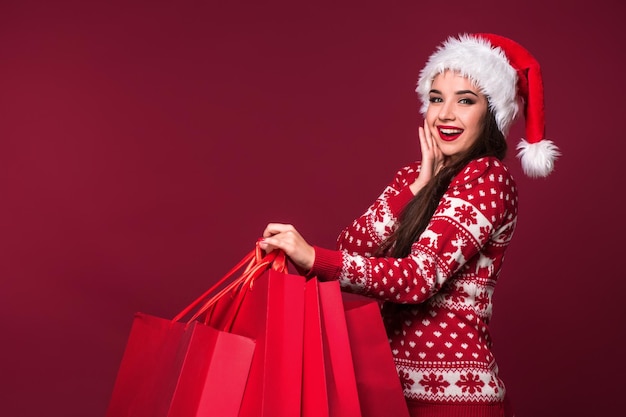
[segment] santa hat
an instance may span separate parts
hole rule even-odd
[[[526,139],[522,139],[517,147],[523,170],[529,177],[546,177],[553,169],[555,160],[561,154],[553,142],[544,138],[545,128],[543,86],[539,63],[525,48],[510,39],[492,34],[479,33],[461,35],[456,38],[450,37],[431,55],[426,65],[421,72],[416,90],[422,101],[421,113],[425,115],[429,102],[429,93],[435,76],[447,70],[454,70],[472,80],[488,98],[490,107],[494,114],[498,128],[506,136],[519,111],[519,99],[522,103],[526,124]]]

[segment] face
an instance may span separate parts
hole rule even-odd
[[[487,99],[469,79],[456,72],[447,70],[434,78],[429,95],[429,104],[425,117],[431,132],[443,154],[453,160],[471,147],[482,133],[488,107]]]

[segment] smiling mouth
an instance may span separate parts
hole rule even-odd
[[[451,141],[455,140],[463,133],[463,129],[456,128],[452,127],[438,127],[439,134],[442,140],[447,141]]]

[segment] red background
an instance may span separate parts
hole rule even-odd
[[[450,34],[484,31],[506,35],[525,45],[542,62],[546,94],[547,131],[564,153],[550,179],[525,179],[512,151],[508,161],[521,189],[519,226],[496,291],[493,330],[499,366],[520,417],[608,415],[620,397],[626,372],[622,355],[624,273],[617,261],[624,251],[623,205],[613,197],[623,190],[624,119],[623,24],[617,1],[569,2],[559,7],[535,0],[509,6],[501,1],[393,2],[166,2],[3,1],[0,5],[0,307],[0,414],[7,416],[104,416],[134,312],[140,311],[171,318],[248,252],[268,221],[293,222],[310,242],[331,247],[339,230],[367,207],[400,166],[418,158],[417,127],[421,122],[414,88],[420,68],[436,45]],[[512,132],[511,150],[524,132],[519,122]]]

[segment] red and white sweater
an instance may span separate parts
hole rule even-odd
[[[467,405],[474,411],[468,415],[485,415],[482,410],[501,406],[506,392],[491,350],[491,341],[488,326],[492,313],[492,297],[505,252],[515,228],[517,216],[517,190],[514,180],[502,162],[495,158],[485,157],[471,162],[454,178],[439,204],[427,228],[413,245],[410,255],[406,258],[372,257],[372,253],[397,226],[399,214],[413,196],[408,186],[418,177],[420,166],[417,162],[402,169],[370,208],[339,235],[337,251],[316,247],[315,262],[310,274],[326,280],[338,279],[343,289],[394,303],[385,303],[384,314],[392,350],[405,395],[409,402],[423,403],[425,407],[445,405],[450,407],[448,415],[466,415]]]

